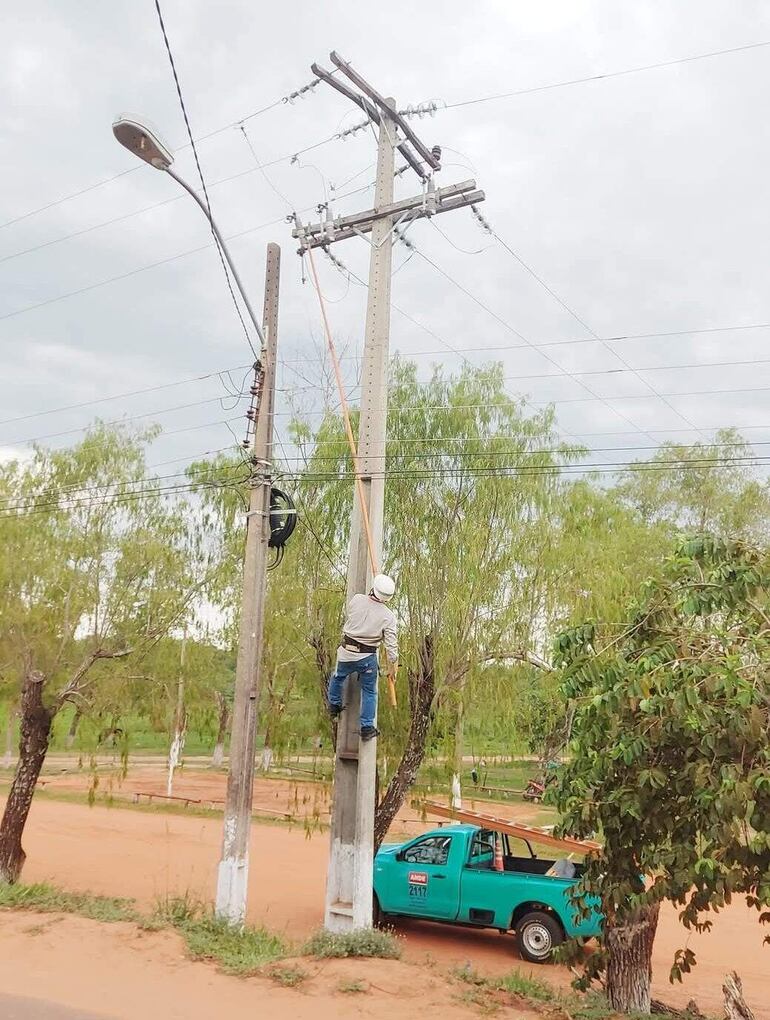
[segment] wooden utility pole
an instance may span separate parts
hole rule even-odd
[[[270,499],[272,464],[280,263],[280,247],[269,243],[267,251],[264,314],[265,347],[255,368],[253,417],[255,422],[252,450],[249,507],[247,515],[242,598],[226,804],[224,818],[223,846],[217,881],[216,914],[234,925],[242,925],[246,913],[257,716],[261,684],[261,661],[270,523]]]
[[[428,149],[413,133],[391,98],[383,97],[334,51],[329,57],[342,74],[334,75],[313,63],[312,72],[357,105],[379,129],[374,208],[364,212],[303,226],[296,215],[293,235],[300,240],[300,254],[317,247],[327,249],[334,242],[358,236],[366,238],[371,246],[357,457],[364,495],[354,495],[347,581],[347,597],[371,589],[373,558],[378,569],[382,564],[390,315],[392,236],[398,225],[484,200],[484,192],[476,191],[474,180],[436,191],[432,174],[440,168],[440,149]],[[325,909],[325,928],[336,932],[371,927],[376,766],[377,758],[376,740],[359,741],[360,687],[353,675],[346,684],[345,706],[338,725],[331,825],[331,840]],[[423,193],[413,198],[394,203],[394,169],[396,149],[423,181]],[[373,547],[369,554],[361,497],[366,505]],[[343,75],[352,83],[359,92],[343,81]]]

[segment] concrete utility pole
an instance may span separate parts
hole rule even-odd
[[[270,500],[273,441],[280,261],[280,247],[275,244],[268,244],[263,326],[266,344],[260,361],[255,365],[254,404],[254,428],[251,485],[247,518],[242,600],[226,806],[225,810],[222,858],[219,866],[215,913],[235,926],[243,923],[246,911],[257,720],[261,683],[261,661],[270,523]]]
[[[303,226],[296,217],[293,235],[301,241],[300,253],[355,236],[366,237],[371,246],[358,445],[358,458],[377,566],[382,566],[390,311],[392,237],[398,225],[484,200],[472,181],[436,191],[431,174],[440,168],[440,149],[428,150],[397,111],[395,99],[382,97],[346,62],[333,52],[329,58],[360,92],[314,63],[311,71],[357,105],[379,129],[375,199],[373,210]],[[346,704],[338,725],[331,825],[331,843],[325,907],[325,927],[336,932],[371,927],[376,764],[376,740],[359,741],[360,687],[351,676],[346,686]],[[372,572],[360,500],[354,497],[347,582],[347,598],[371,588]],[[394,165],[396,148],[425,183],[422,195],[394,203]]]

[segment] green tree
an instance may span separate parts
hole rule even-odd
[[[128,658],[139,664],[162,636],[186,617],[201,580],[189,547],[184,509],[164,500],[160,483],[146,477],[142,436],[134,437],[98,426],[75,448],[57,451],[37,449],[30,462],[4,465],[0,485],[6,499],[0,514],[0,612],[2,616],[2,657],[5,680],[14,688],[20,709],[19,759],[0,826],[0,881],[17,881],[25,859],[21,839],[35,787],[48,748],[52,721],[65,705],[72,704],[81,712],[97,714],[120,702],[136,680],[119,664]]]
[[[566,830],[582,838],[601,833],[603,852],[589,858],[580,891],[599,897],[606,922],[603,949],[589,959],[588,979],[604,968],[611,1006],[622,1011],[650,1012],[651,956],[661,902],[677,903],[684,926],[704,930],[712,924],[707,915],[744,893],[766,922],[770,919],[770,685],[770,560],[766,554],[740,542],[702,536],[684,542],[657,577],[646,584],[620,630],[587,623],[564,633],[557,641],[557,661],[564,671],[564,696],[577,705],[569,762],[563,767],[555,797]],[[678,951],[672,966],[672,981],[694,965],[694,953],[686,949]]]
[[[384,568],[397,577],[398,589],[394,607],[401,620],[402,683],[398,710],[380,701],[383,735],[378,742],[383,762],[397,760],[377,809],[375,840],[380,843],[417,775],[437,724],[446,734],[439,752],[452,756],[462,739],[462,717],[470,692],[469,678],[479,664],[523,655],[538,647],[540,634],[532,608],[537,601],[538,557],[549,540],[549,531],[562,490],[558,467],[578,453],[555,437],[551,412],[530,414],[523,404],[506,396],[501,367],[467,368],[454,378],[436,368],[428,381],[419,381],[414,366],[395,362],[390,377]],[[336,552],[346,548],[352,486],[341,421],[327,416],[322,443],[317,443],[303,481],[311,486],[326,483],[314,492],[314,503],[327,527],[325,538]]]
[[[767,486],[756,477],[756,460],[753,450],[736,429],[723,429],[716,433],[714,442],[689,445],[664,443],[649,461],[638,462],[626,481],[618,487],[618,493],[650,523],[665,523],[684,533],[707,533],[762,542],[768,539],[767,527],[770,516],[770,497]]]

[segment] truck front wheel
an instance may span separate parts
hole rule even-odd
[[[521,917],[516,927],[516,940],[521,957],[531,963],[544,963],[549,960],[555,947],[561,944],[564,939],[564,934],[558,921],[546,912],[533,911]]]

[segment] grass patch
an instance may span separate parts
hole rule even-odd
[[[196,920],[204,914],[204,905],[198,900],[193,898],[188,892],[181,896],[167,896],[156,899],[154,908],[149,920],[156,922],[160,926],[180,927],[185,924]]]
[[[535,1011],[542,1011],[545,1006],[548,1016],[568,1018],[572,1020],[616,1020],[617,1016],[602,993],[593,990],[583,994],[573,992],[563,993],[546,982],[528,976],[516,970],[502,978],[486,978],[468,964],[453,971],[451,976],[468,986],[460,997],[463,1002],[481,1007],[489,1013],[511,1005],[507,997],[512,995]],[[640,1015],[631,1014],[623,1020],[644,1020]]]
[[[72,893],[60,890],[46,883],[27,885],[0,883],[0,908],[46,912],[60,912],[74,914],[98,921],[112,922],[137,920],[138,916],[133,900],[95,895],[87,893]]]
[[[531,1002],[548,1003],[559,1000],[559,996],[553,987],[545,982],[527,976],[516,970],[499,981],[497,987],[503,990],[519,996],[524,999]]]
[[[338,991],[345,994],[359,994],[368,992],[368,986],[363,981],[358,980],[354,981],[342,981],[337,987]]]
[[[401,948],[394,936],[384,931],[366,928],[345,933],[334,934],[322,929],[310,938],[304,949],[304,954],[322,959],[358,957],[397,959],[401,957]]]
[[[296,987],[308,978],[308,973],[301,967],[293,965],[271,967],[266,973],[269,977],[277,983],[284,987]]]
[[[22,910],[76,914],[93,920],[106,922],[133,921],[146,931],[157,931],[172,928],[182,935],[191,959],[215,961],[227,973],[241,975],[255,973],[263,966],[285,955],[285,946],[281,939],[262,928],[249,927],[235,928],[209,914],[201,903],[187,895],[160,899],[150,915],[142,915],[136,910],[132,900],[67,892],[47,884],[21,885],[0,883],[0,909]]]
[[[216,962],[227,974],[248,975],[256,972],[264,965],[285,955],[285,946],[281,939],[262,928],[251,927],[235,928],[218,918],[210,915],[181,922],[176,927],[184,939],[191,958],[197,960],[210,960]]]

